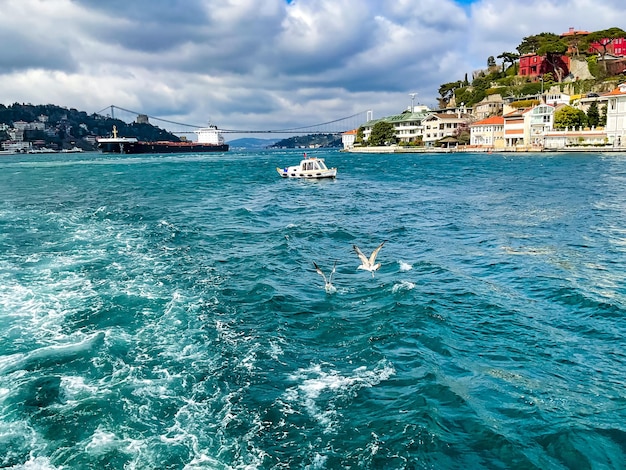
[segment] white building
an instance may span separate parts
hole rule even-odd
[[[541,104],[531,109],[524,117],[528,120],[529,132],[529,140],[524,143],[541,147],[544,145],[544,135],[553,129],[554,125],[554,117],[555,107],[547,104]]]
[[[412,113],[410,109],[403,113],[374,120],[370,120],[363,125],[363,140],[368,141],[373,127],[377,122],[388,122],[392,124],[394,128],[394,134],[398,141],[405,142],[411,142],[419,140],[423,133],[423,122],[430,114],[430,110],[425,106],[415,106]]]
[[[500,149],[504,148],[504,118],[501,116],[492,116],[474,123],[470,125],[470,145],[477,147],[480,147],[494,149]]]
[[[423,122],[423,141],[425,146],[430,147],[434,146],[436,142],[446,137],[456,136],[461,128],[468,126],[470,122],[470,116],[459,112],[455,113],[452,112],[448,113],[431,113]]]
[[[605,95],[608,99],[607,108],[607,121],[605,129],[609,145],[616,147],[621,147],[626,146],[626,83],[621,83],[616,89]]]
[[[343,133],[342,136],[342,142],[344,150],[350,149],[354,147],[354,142],[355,144],[357,134],[357,130],[355,129],[356,130],[351,130]]]
[[[548,92],[543,95],[543,101],[547,104],[552,106],[556,106],[561,104],[568,105],[570,104],[570,95],[559,92]]]
[[[545,133],[544,138],[544,148],[552,150],[557,149],[562,149],[568,147],[597,147],[604,146],[608,140],[606,134],[603,130],[589,129],[562,129],[560,130],[553,130]]]
[[[503,116],[504,120],[504,133],[505,147],[509,148],[524,147],[528,144],[529,133],[525,115],[529,112],[531,108],[520,108]]]
[[[547,104],[541,104],[528,108],[522,108],[512,112],[504,116],[504,131],[505,147],[510,148],[538,149],[544,147],[544,138],[545,134],[553,129],[554,125],[554,117],[555,107]]]

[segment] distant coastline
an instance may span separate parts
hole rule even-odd
[[[393,145],[395,146],[365,147],[354,147],[342,150],[342,152],[355,153],[388,154],[409,154],[414,153],[418,154],[422,153],[433,154],[460,153],[521,153],[604,153],[608,152],[613,153],[626,152],[626,147],[569,147],[553,149],[548,149],[540,147],[500,148],[495,149],[491,148],[482,147],[462,146],[449,148],[439,147],[406,147]]]

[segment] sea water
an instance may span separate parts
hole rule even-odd
[[[554,154],[418,154],[378,155],[306,150],[339,169],[336,180],[306,181],[280,178],[275,168],[298,164],[303,151],[233,151],[223,154],[181,155],[137,155],[67,154],[1,157],[0,168],[0,467],[18,469],[380,469],[626,469],[626,155],[617,153]],[[360,270],[353,244],[368,254],[385,239],[375,274]],[[335,291],[327,292],[313,262],[328,274],[336,261]]]

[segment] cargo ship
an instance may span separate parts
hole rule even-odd
[[[153,142],[141,141],[133,137],[118,137],[116,126],[113,126],[113,137],[105,137],[97,139],[99,149],[104,153],[136,154],[153,153],[193,153],[216,152],[225,152],[229,150],[229,146],[225,142],[220,130],[215,125],[209,125],[208,127],[195,130],[194,132],[197,136],[197,141],[183,141],[179,142],[169,141],[157,141]]]

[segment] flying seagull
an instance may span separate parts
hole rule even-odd
[[[336,292],[336,288],[332,285],[332,277],[335,272],[336,264],[336,260],[331,271],[331,272],[328,278],[327,278],[323,272],[315,262],[313,262],[315,268],[317,273],[321,275],[324,280],[325,284],[325,291],[328,293],[332,293]]]
[[[369,259],[362,253],[358,246],[354,245],[353,244],[353,248],[359,257],[362,264],[356,269],[361,269],[369,271],[372,273],[372,277],[374,277],[374,271],[378,270],[381,265],[380,263],[374,264],[378,253],[387,240],[385,240],[373,251]]]

